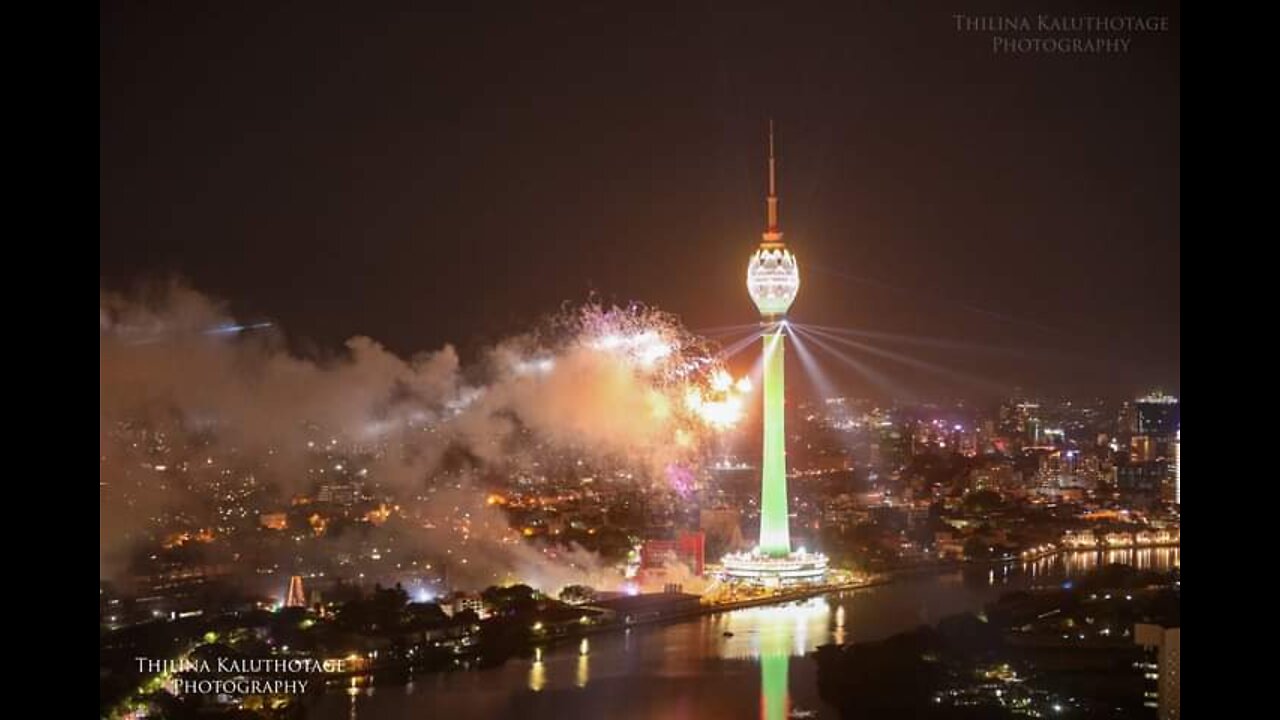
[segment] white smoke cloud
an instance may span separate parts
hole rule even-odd
[[[339,357],[312,360],[290,352],[275,328],[241,329],[222,304],[182,284],[172,283],[137,295],[101,294],[100,307],[101,552],[104,568],[172,494],[147,491],[146,483],[163,482],[161,474],[137,474],[110,435],[123,422],[162,423],[187,429],[213,423],[220,453],[233,449],[241,457],[270,457],[268,478],[290,493],[307,491],[307,444],[317,426],[334,437],[394,445],[413,428],[412,452],[388,451],[372,470],[381,482],[410,491],[422,488],[450,450],[459,450],[489,469],[502,469],[520,458],[519,442],[525,437],[592,457],[620,460],[660,478],[661,468],[696,451],[699,428],[681,413],[672,379],[710,362],[669,317],[645,311],[589,308],[559,317],[544,332],[512,338],[490,350],[476,368],[465,374],[452,345],[404,359],[368,337],[352,337]],[[516,539],[499,511],[479,503],[484,494],[478,487],[469,489],[466,496],[438,500],[443,521],[463,503],[485,521],[469,540],[477,547],[471,570],[477,576],[546,577],[548,582],[578,581],[601,570],[587,552],[552,558]],[[466,374],[482,379],[468,383]]]

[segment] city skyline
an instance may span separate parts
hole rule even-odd
[[[521,718],[855,718],[1180,717],[1180,10],[1159,4],[1119,12],[1080,0],[1036,13],[1010,0],[976,10],[930,1],[907,8],[634,11],[356,6],[322,0],[304,5],[103,5],[100,9],[100,718]]]

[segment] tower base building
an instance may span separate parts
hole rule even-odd
[[[825,583],[828,570],[828,558],[820,553],[809,553],[803,548],[783,556],[772,556],[761,553],[758,547],[749,552],[729,554],[722,559],[723,572],[726,579],[753,585],[772,588],[782,588]]]

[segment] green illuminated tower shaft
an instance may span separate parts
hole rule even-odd
[[[760,553],[769,556],[785,556],[790,553],[789,522],[785,451],[784,380],[785,337],[781,323],[774,323],[764,335],[763,380],[763,451],[761,505],[761,522],[759,540]]]

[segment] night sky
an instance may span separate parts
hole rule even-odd
[[[616,14],[554,10],[446,12],[408,4],[308,3],[109,3],[101,7],[101,285],[110,291],[173,275],[230,304],[238,318],[275,320],[298,344],[330,349],[361,333],[404,355],[454,342],[466,356],[573,300],[640,301],[676,313],[693,329],[752,322],[756,315],[743,285],[746,262],[764,227],[765,131],[770,116],[777,122],[782,227],[801,264],[804,283],[791,315],[796,321],[1021,349],[1020,354],[882,345],[961,372],[1036,390],[1126,396],[1156,386],[1178,391],[1180,300],[1179,20],[1176,5],[1152,6],[1170,18],[1170,32],[1136,35],[1123,55],[996,55],[988,33],[957,31],[953,16],[1025,13],[1025,3],[920,4],[893,10],[843,3],[830,12],[744,12],[692,2],[685,12]],[[972,394],[966,383],[882,362],[877,367],[926,392]],[[1087,5],[1046,2],[1032,11],[1079,14]],[[857,393],[861,379],[826,363],[842,385]]]

